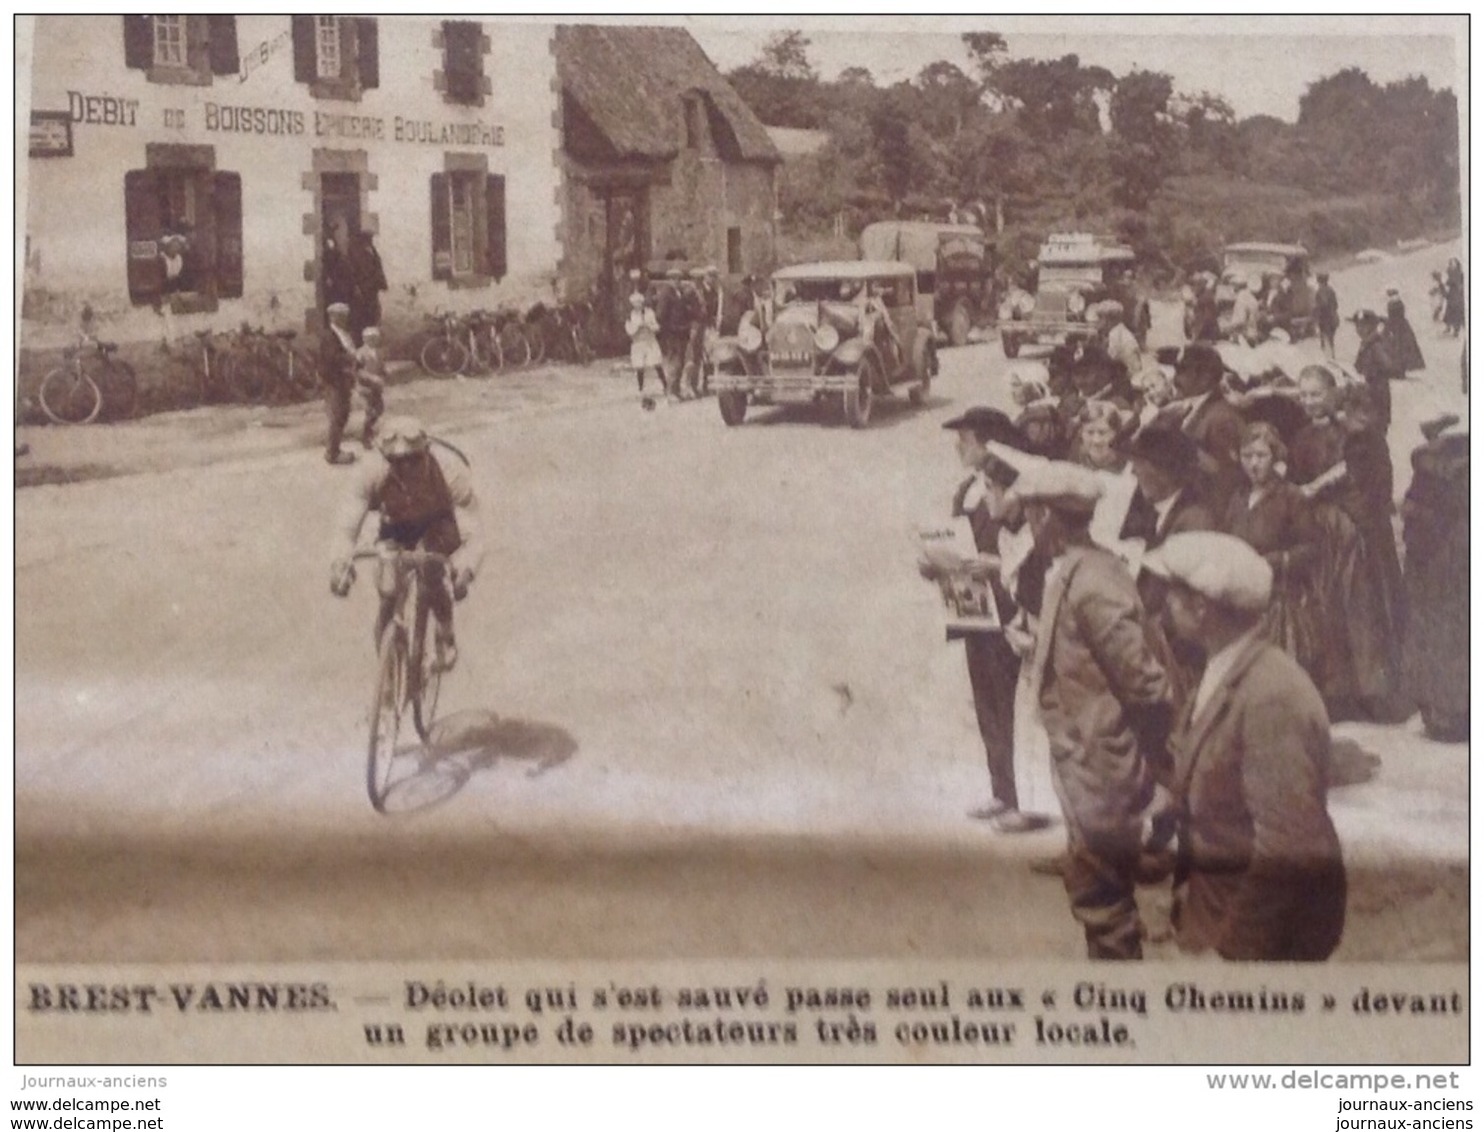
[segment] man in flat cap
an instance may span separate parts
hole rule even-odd
[[[1177,361],[1174,383],[1182,401],[1177,403],[1184,414],[1179,426],[1197,445],[1206,501],[1213,515],[1223,515],[1232,495],[1243,488],[1246,481],[1240,465],[1240,445],[1245,423],[1239,411],[1227,401],[1222,389],[1222,380],[1225,370],[1220,354],[1210,344],[1194,343],[1185,347]],[[1169,417],[1161,417],[1159,423],[1168,423]]]
[[[1325,805],[1330,753],[1329,723],[1320,695],[1303,669],[1280,648],[1263,640],[1260,624],[1271,597],[1272,570],[1259,554],[1236,537],[1207,532],[1173,535],[1146,560],[1145,567],[1168,581],[1171,620],[1175,631],[1204,649],[1209,659],[1195,695],[1182,712],[1172,742],[1175,792],[1182,814],[1174,919],[1180,949],[1196,953],[1214,951],[1225,959],[1252,961],[1320,961],[1329,957],[1339,942],[1345,916],[1346,881],[1338,837]]]
[[[1150,648],[1143,608],[1132,577],[1116,555],[1092,543],[1088,527],[1102,486],[1095,472],[1055,460],[1023,469],[1011,494],[1022,502],[1038,550],[1051,560],[1029,676],[1050,742],[1055,786],[1068,830],[1068,854],[1062,873],[1074,917],[1083,925],[1089,958],[1134,959],[1142,957],[1141,924],[1135,894],[1144,820],[1167,801],[1153,773],[1164,749],[1172,711],[1170,682]]]
[[[332,466],[354,463],[354,454],[340,450],[350,412],[352,396],[356,380],[356,345],[352,336],[349,322],[350,310],[348,303],[334,301],[326,309],[328,328],[320,337],[319,371],[324,390],[328,424],[325,458]]]
[[[1372,309],[1360,309],[1350,317],[1362,342],[1353,367],[1365,380],[1367,386],[1371,391],[1377,414],[1377,423],[1382,434],[1388,430],[1391,418],[1391,381],[1404,379],[1405,375],[1400,366],[1387,339],[1384,319]]]
[[[1002,626],[1013,618],[1016,608],[990,556],[998,556],[1000,531],[1019,518],[1006,496],[1017,473],[990,453],[986,445],[995,442],[1023,451],[1024,439],[1004,412],[975,406],[942,426],[955,433],[958,458],[970,473],[953,496],[952,515],[968,518]],[[970,817],[991,822],[999,833],[1020,833],[1037,827],[1039,823],[1020,811],[1014,771],[1014,702],[1021,660],[1002,632],[968,632],[962,634],[978,726],[985,749],[992,797],[987,804],[970,811]],[[922,563],[924,576],[937,577],[930,564]]]

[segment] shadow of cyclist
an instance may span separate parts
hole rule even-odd
[[[507,717],[479,709],[455,713],[435,721],[416,768],[392,784],[386,798],[386,812],[406,813],[422,811],[441,805],[460,791],[475,773],[488,770],[506,762],[525,764],[527,778],[537,778],[572,758],[578,749],[577,741],[564,729],[556,725]]]

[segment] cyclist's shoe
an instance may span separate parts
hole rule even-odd
[[[325,457],[327,463],[337,466],[342,466],[355,463],[356,459],[354,453],[343,451],[332,453],[327,453]]]
[[[440,631],[435,635],[435,649],[434,670],[440,672],[447,672],[453,670],[457,663],[458,653],[456,641],[452,633]]]

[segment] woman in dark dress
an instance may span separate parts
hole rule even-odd
[[[1465,433],[1433,435],[1412,454],[1413,477],[1402,506],[1404,543],[1406,550],[1405,578],[1409,620],[1404,652],[1404,689],[1419,705],[1426,735],[1440,742],[1466,742],[1469,735],[1469,436]]]
[[[1250,544],[1272,566],[1274,577],[1273,600],[1264,624],[1264,636],[1297,660],[1318,684],[1322,681],[1323,651],[1319,645],[1312,577],[1320,552],[1320,534],[1309,502],[1298,488],[1284,479],[1288,452],[1276,428],[1267,422],[1249,423],[1243,435],[1239,457],[1250,488],[1233,496],[1223,517],[1222,530]]]
[[[1292,440],[1289,478],[1313,504],[1312,517],[1319,534],[1319,553],[1312,580],[1319,640],[1323,656],[1318,684],[1332,719],[1361,718],[1384,714],[1395,693],[1394,651],[1396,628],[1365,541],[1350,509],[1361,510],[1346,461],[1347,432],[1338,417],[1339,392],[1334,374],[1322,366],[1308,366],[1300,372],[1299,400],[1311,420]],[[1353,444],[1361,463],[1357,474],[1373,489],[1379,474],[1362,450],[1373,446],[1363,441]]]
[[[1386,334],[1395,360],[1403,373],[1424,369],[1426,364],[1415,333],[1406,316],[1405,306],[1396,287],[1392,286],[1387,288],[1387,298],[1385,322]]]

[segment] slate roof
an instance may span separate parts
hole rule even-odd
[[[592,25],[561,25],[556,28],[555,47],[558,74],[564,93],[575,102],[622,157],[665,161],[677,155],[683,135],[683,97],[692,91],[702,95],[716,143],[724,159],[777,164],[783,159],[760,121],[740,98],[689,32],[681,28]]]

